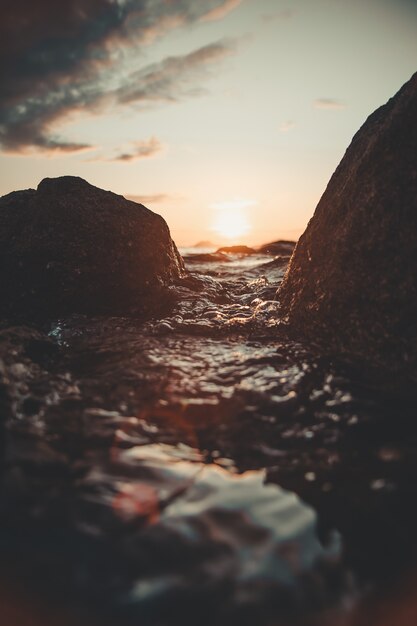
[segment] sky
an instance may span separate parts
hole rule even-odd
[[[304,230],[329,179],[355,133],[372,111],[388,100],[417,69],[417,0],[61,0],[1,0],[0,45],[0,196],[18,189],[35,188],[43,178],[67,175],[81,176],[92,184],[141,202],[165,218],[178,245],[191,245],[202,240],[224,243],[260,244],[280,238],[297,239]]]

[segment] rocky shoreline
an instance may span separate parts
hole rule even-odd
[[[298,243],[286,276],[277,294],[283,315],[296,334],[326,343],[337,353],[353,354],[415,381],[417,377],[417,167],[417,74],[414,74],[395,96],[371,115],[355,136],[330,181],[307,228]]]
[[[255,250],[238,248],[181,257],[163,220],[148,209],[75,178],[45,179],[36,190],[17,192],[0,199],[0,274],[2,321],[0,331],[0,529],[1,579],[31,608],[35,597],[51,609],[54,623],[173,625],[202,623],[207,625],[338,624],[381,624],[367,604],[394,596],[416,567],[417,397],[413,380],[415,370],[416,244],[416,119],[417,80],[415,75],[391,102],[375,113],[358,133],[324,195],[287,268],[292,242],[273,242]]]

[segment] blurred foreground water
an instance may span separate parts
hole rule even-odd
[[[341,619],[367,598],[399,587],[416,565],[417,394],[410,386],[362,366],[288,339],[274,296],[286,268],[289,256],[215,254],[195,249],[182,251],[191,275],[171,291],[165,314],[156,319],[72,316],[42,328],[5,326],[0,333],[2,364],[2,431],[1,536],[1,576],[24,604],[40,598],[55,612],[52,623],[127,624],[310,624]]]

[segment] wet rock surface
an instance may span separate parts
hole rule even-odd
[[[416,393],[410,386],[393,386],[378,370],[363,372],[355,361],[330,359],[317,350],[289,339],[279,317],[279,305],[273,297],[287,267],[279,260],[263,255],[231,255],[228,264],[199,260],[189,264],[190,276],[173,289],[176,305],[168,314],[144,318],[75,315],[60,318],[43,327],[4,326],[0,334],[0,352],[4,405],[0,510],[2,571],[11,585],[34,592],[59,609],[74,612],[74,622],[108,624],[163,624],[252,625],[321,623],[329,608],[345,619],[347,608],[371,591],[390,589],[417,561],[415,534],[417,469]]]
[[[256,250],[260,254],[264,254],[287,256],[291,256],[297,242],[292,241],[282,240],[278,240],[261,246]]]
[[[350,352],[384,365],[391,370],[416,377],[417,365],[417,73],[389,102],[374,112],[355,136],[343,159],[331,179],[304,234],[299,240],[287,274],[278,295],[283,313],[297,333],[323,342],[339,352]]]
[[[163,307],[167,287],[183,275],[183,262],[170,236],[169,229],[162,218],[145,207],[110,192],[96,188],[80,178],[70,176],[53,179],[44,179],[36,189],[14,192],[0,199],[0,268],[1,310],[3,314],[12,314],[50,316],[75,312],[126,312],[128,308],[135,308],[143,313]]]
[[[248,255],[252,254],[256,254],[256,250],[253,248],[243,245],[237,245],[233,246],[226,246],[220,247],[217,251],[217,253],[235,254]]]

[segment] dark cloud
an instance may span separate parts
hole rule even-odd
[[[415,14],[417,11],[417,0],[385,0],[385,4],[386,4],[390,5],[396,9],[410,9]]]
[[[346,108],[346,104],[337,99],[329,98],[320,98],[313,101],[313,106],[318,109],[333,110],[338,110]]]
[[[224,2],[219,4],[208,11],[202,18],[203,21],[211,21],[221,19],[227,15],[231,11],[239,5],[241,4],[242,0],[227,0]]]
[[[73,151],[88,148],[84,145],[65,140],[55,135],[54,128],[68,115],[82,111],[96,111],[110,103],[112,96],[119,103],[133,102],[135,91],[139,100],[175,100],[179,97],[173,90],[174,85],[168,75],[170,69],[181,81],[181,95],[184,96],[184,82],[196,76],[198,66],[202,67],[222,56],[220,49],[226,50],[225,44],[214,44],[189,55],[167,59],[160,64],[161,80],[157,76],[158,66],[152,66],[125,78],[125,83],[109,92],[108,83],[118,66],[123,49],[143,46],[170,28],[224,15],[239,3],[234,0],[88,0],[2,0],[2,14],[0,24],[0,59],[2,70],[0,78],[0,143],[5,150],[18,152],[30,147],[45,150]],[[135,89],[130,86],[136,80]]]

